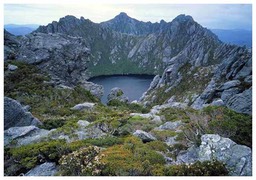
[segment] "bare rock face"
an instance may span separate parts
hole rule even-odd
[[[15,58],[28,63],[37,65],[41,69],[49,73],[53,77],[59,78],[63,80],[69,84],[76,84],[81,80],[85,80],[89,77],[86,74],[87,64],[88,62],[89,50],[86,46],[84,41],[81,38],[68,36],[63,34],[52,34],[34,33],[24,36],[20,41],[20,47],[18,52]]]
[[[4,128],[5,130],[10,128],[11,127],[17,127],[34,125],[37,126],[42,124],[37,118],[33,117],[33,115],[29,112],[25,111],[22,106],[19,102],[13,99],[6,97],[4,99]]]

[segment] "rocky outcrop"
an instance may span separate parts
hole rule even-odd
[[[81,85],[82,87],[89,91],[91,91],[89,92],[100,99],[103,95],[104,91],[104,89],[102,85],[100,85],[96,84],[91,82],[85,81],[83,81]]]
[[[99,98],[103,95],[103,87],[90,82],[85,81],[89,78],[89,74],[87,71],[89,60],[90,52],[84,39],[80,37],[74,37],[63,34],[55,33],[57,34],[33,33],[19,38],[10,35],[6,31],[6,38],[7,44],[5,47],[6,50],[5,55],[6,56],[5,60],[15,59],[26,62],[30,64],[34,64],[42,70],[48,73],[51,77],[53,84],[61,86],[69,86],[71,87],[80,84],[86,89]],[[10,45],[16,43],[15,50],[15,54],[8,51]],[[8,42],[11,41],[12,43]]]
[[[138,137],[139,138],[144,142],[148,142],[156,140],[156,138],[150,134],[144,131],[140,130],[136,130],[133,134],[133,135]]]
[[[26,173],[25,176],[53,176],[57,173],[58,169],[55,163],[47,162],[46,162],[42,164],[37,166],[29,171],[29,172]]]
[[[252,176],[252,151],[250,148],[243,145],[239,145],[227,138],[220,137],[219,135],[213,134],[206,134],[201,137],[201,144],[199,148],[192,147],[188,149],[186,153],[180,154],[177,158],[177,163],[192,163],[196,161],[205,161],[214,159],[223,162],[229,170],[230,175],[237,176]]]
[[[125,96],[123,92],[120,88],[116,87],[114,89],[113,87],[108,95],[107,100],[108,98],[108,102],[112,101],[113,100],[118,100],[118,101],[127,103],[129,100],[129,98]]]
[[[37,126],[43,124],[29,112],[25,111],[22,106],[19,102],[13,99],[6,97],[4,97],[4,128],[5,130],[10,128],[13,127],[17,127],[34,125]]]
[[[86,46],[85,41],[81,38],[68,36],[63,34],[50,34],[38,33],[34,33],[25,36],[20,39],[20,45],[19,50],[16,56],[16,59],[26,62],[30,64],[35,64],[43,70],[49,73],[53,78],[59,78],[64,81],[68,84],[75,84],[81,81],[88,79],[86,72],[88,62],[89,50]]]

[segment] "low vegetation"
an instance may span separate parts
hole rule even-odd
[[[6,62],[5,67],[4,95],[12,98],[18,100],[22,104],[31,106],[31,113],[43,122],[49,120],[49,122],[45,123],[45,128],[49,129],[58,127],[63,125],[66,120],[68,116],[76,115],[76,117],[81,117],[84,115],[80,112],[76,111],[72,111],[70,108],[79,103],[84,102],[99,102],[99,100],[93,96],[90,92],[79,86],[77,86],[72,89],[64,89],[55,87],[51,85],[49,77],[34,66],[18,61],[10,61],[10,63],[18,66],[18,69],[12,72],[7,71],[7,64]]]

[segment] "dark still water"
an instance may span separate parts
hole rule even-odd
[[[139,100],[143,93],[148,89],[150,84],[154,77],[155,76],[145,75],[127,75],[123,76],[119,75],[116,75],[112,76],[102,76],[93,78],[89,80],[97,84],[103,85],[104,89],[104,94],[101,100],[105,105],[107,101],[107,97],[110,92],[111,88],[118,87],[122,89],[124,93],[124,95],[128,97],[130,102],[134,100]]]

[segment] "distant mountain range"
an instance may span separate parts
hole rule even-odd
[[[220,40],[226,43],[228,43],[242,46],[245,45],[248,47],[252,47],[252,31],[240,29],[211,29],[211,31],[217,35]]]
[[[30,33],[39,27],[39,25],[35,24],[26,24],[22,25],[14,24],[7,24],[5,25],[4,26],[4,27],[6,30],[14,35],[25,35]]]
[[[152,22],[143,23],[143,27],[141,27],[141,21],[139,21],[133,18],[127,18],[128,20],[127,21],[120,21],[120,17],[123,20],[123,18],[127,17],[125,13],[121,13],[121,14],[117,16],[114,20],[110,20],[105,22],[100,23],[102,26],[111,28],[116,31],[130,34],[139,35],[145,35],[152,32],[159,31],[163,27],[167,25],[167,23],[163,20],[159,23],[150,23]],[[220,40],[226,43],[228,43],[242,46],[246,44],[246,47],[252,47],[252,31],[241,29],[210,29],[213,33],[217,35]],[[40,25],[36,24],[27,24],[23,25],[13,24],[8,24],[3,27],[9,32],[15,35],[25,35],[30,33],[37,29]],[[120,24],[117,27],[116,24]]]

